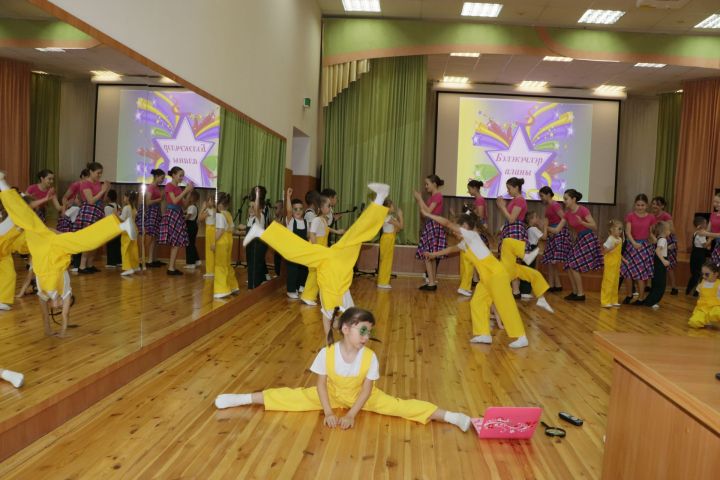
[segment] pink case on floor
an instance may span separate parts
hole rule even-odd
[[[473,418],[472,421],[474,427],[480,439],[526,439],[531,438],[539,423],[542,411],[540,407],[491,407],[487,409],[483,418]]]

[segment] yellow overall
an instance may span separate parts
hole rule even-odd
[[[22,235],[22,231],[14,226],[10,230],[0,237],[0,303],[11,305],[14,303],[16,279],[16,273],[12,253],[16,250],[17,241]]]
[[[353,268],[359,255],[362,243],[373,239],[381,227],[388,212],[388,208],[372,203],[344,234],[338,242],[329,247],[309,243],[296,235],[280,223],[273,222],[260,238],[289,261],[317,269],[317,281],[320,292],[320,299],[325,311],[332,312],[335,307],[342,306],[342,296],[348,291],[353,279]]]
[[[468,291],[472,291],[472,283],[474,268],[472,261],[468,258],[465,251],[461,250],[459,255],[460,276],[460,284],[459,288]]]
[[[384,233],[381,235],[379,247],[379,261],[377,285],[389,285],[391,280],[394,254],[394,247],[396,239],[396,233]]]
[[[39,296],[45,295],[53,299],[60,292],[64,292],[64,275],[69,265],[72,254],[95,250],[122,232],[119,226],[119,219],[114,215],[109,216],[79,231],[59,234],[52,231],[43,223],[37,215],[14,190],[0,191],[0,199],[15,224],[25,231],[28,248],[32,257],[33,270],[36,276]]]
[[[221,236],[215,243],[215,254],[214,269],[215,273],[213,290],[215,295],[227,295],[239,289],[237,278],[232,263],[232,253],[233,241],[232,226],[233,224],[231,214],[227,211],[223,211],[222,214],[225,217],[228,227]]]
[[[339,348],[336,343],[327,348],[326,356],[327,360],[327,387],[329,400],[332,408],[351,408],[359,396],[367,374],[369,370],[373,352],[365,346],[359,376],[351,377],[343,377],[336,374],[335,367],[335,348]],[[373,385],[371,394],[362,410],[390,416],[395,416],[426,424],[438,407],[431,403],[419,400],[406,400],[388,395]],[[310,411],[323,409],[316,387],[306,388],[274,388],[263,391],[265,410],[282,411]]]
[[[618,244],[610,251],[604,255],[604,265],[602,282],[601,287],[601,305],[614,305],[618,304],[618,297],[620,270],[622,259],[622,245]]]
[[[511,281],[516,278],[529,282],[531,285],[534,296],[538,298],[543,295],[549,289],[549,285],[539,271],[529,267],[517,263],[518,259],[522,260],[525,254],[525,242],[516,239],[508,238],[502,239],[501,254],[501,262],[505,268]]]
[[[214,274],[215,268],[215,252],[211,249],[214,244],[215,246],[215,236],[216,230],[215,225],[208,225],[206,222],[205,227],[205,273],[210,275]]]
[[[139,252],[137,240],[131,240],[127,233],[123,231],[121,235],[121,245],[122,269],[126,271],[131,269],[135,270],[139,270]],[[137,210],[133,208],[131,211],[131,222],[134,226],[137,213]]]
[[[314,302],[318,296],[319,290],[317,279],[317,268],[309,268],[301,299]],[[329,231],[326,229],[326,234],[321,237],[316,237],[316,245],[327,247],[329,236]]]
[[[701,281],[699,288],[699,297],[695,308],[688,322],[689,326],[695,328],[702,328],[712,322],[720,322],[720,300],[717,296],[720,285],[720,278],[709,287],[704,286],[705,281]]]
[[[468,246],[465,252],[477,271],[480,280],[476,287],[470,303],[473,335],[490,335],[489,319],[490,307],[493,303],[507,331],[508,337],[517,338],[525,335],[525,330],[510,287],[510,278],[503,265],[492,254],[480,260]]]

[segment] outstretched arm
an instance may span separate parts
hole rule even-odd
[[[460,234],[460,226],[446,218],[427,212],[429,213],[423,213],[424,216],[453,231]]]
[[[431,259],[436,258],[440,256],[446,256],[455,253],[459,252],[461,249],[457,246],[451,246],[442,250],[434,252],[424,252],[425,257]]]

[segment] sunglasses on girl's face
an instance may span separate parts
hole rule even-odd
[[[370,328],[366,326],[361,326],[355,325],[350,328],[358,328],[359,332],[360,335],[369,337],[374,335],[374,329]]]
[[[303,209],[303,207],[293,207],[293,209],[291,210],[296,211],[302,211]]]
[[[702,275],[703,277],[707,277],[706,278],[711,276],[713,274],[710,272],[703,272]]]

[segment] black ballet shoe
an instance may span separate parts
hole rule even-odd
[[[571,301],[577,300],[575,299],[578,297],[575,293],[571,293],[563,298],[566,300]]]
[[[643,300],[637,300],[639,301],[632,302],[628,305],[635,306],[645,306],[647,305],[645,301]]]
[[[694,291],[693,293],[693,297],[698,297],[699,295],[698,291]]]
[[[78,274],[90,274],[94,273],[91,269],[87,268],[83,268],[85,269],[78,269]]]
[[[674,289],[671,289],[670,295],[674,295],[675,296],[679,294],[677,293],[679,293],[677,288],[672,288]]]
[[[170,276],[180,276],[184,274],[178,270],[170,270],[168,269],[166,273]]]
[[[628,296],[623,300],[623,304],[630,304],[632,302],[633,296]]]
[[[514,300],[515,299],[521,299],[521,293],[516,293],[518,294],[513,293]]]
[[[583,302],[587,299],[586,298],[584,294],[582,295],[575,295],[572,301],[576,301]]]
[[[420,287],[419,286],[419,290],[432,291],[436,291],[437,289],[437,285],[430,285],[426,284]]]

